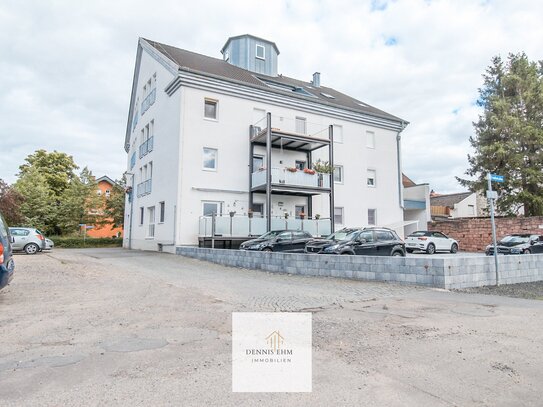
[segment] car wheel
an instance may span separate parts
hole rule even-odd
[[[531,250],[529,249],[525,249],[523,252],[523,254],[531,254]]]
[[[428,244],[428,245],[426,249],[426,253],[431,255],[435,253],[435,245],[432,243]]]
[[[399,251],[396,251],[392,253],[392,256],[397,257],[401,256],[402,257],[403,257],[403,253]]]
[[[458,245],[455,243],[453,243],[451,247],[450,252],[454,254],[455,253],[457,253],[458,249]]]
[[[272,252],[273,250],[269,247],[264,248],[262,251],[267,252]]]
[[[414,249],[406,249],[407,253],[413,253],[414,251]]]
[[[35,254],[39,252],[39,247],[34,243],[30,243],[24,247],[24,249],[25,253],[31,255]]]
[[[350,252],[343,252],[339,254],[343,255],[352,255],[352,253]]]

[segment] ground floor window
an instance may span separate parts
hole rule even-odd
[[[209,202],[203,202],[203,216],[212,216],[213,214],[217,215],[221,215],[222,213],[222,203],[220,202],[211,202],[207,201]]]
[[[344,225],[344,208],[342,207],[335,207],[334,210],[334,224]]]
[[[264,212],[264,204],[262,203],[253,203],[252,206],[252,210],[254,214],[258,215],[262,215]]]
[[[146,208],[148,209],[148,236],[146,236],[151,238],[155,236],[155,206],[154,206]]]
[[[301,218],[302,213],[305,217],[305,206],[301,205],[296,205],[295,208],[295,216],[297,219]]]
[[[144,221],[144,207],[140,207],[140,220],[139,224],[142,225],[143,225]]]
[[[368,209],[368,225],[376,225],[376,209]]]
[[[162,223],[164,222],[165,218],[165,202],[160,202],[159,205],[159,222]]]

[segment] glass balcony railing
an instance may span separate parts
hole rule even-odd
[[[294,171],[284,168],[285,169],[277,168],[271,168],[272,183],[279,184],[284,184],[290,186],[312,187],[317,188],[330,188],[330,180],[331,174],[327,173],[311,173],[310,171],[298,170]],[[266,184],[266,178],[267,170],[260,170],[252,173],[252,184],[254,188]]]
[[[155,87],[142,102],[141,111],[141,115],[143,116],[146,111],[153,105],[156,99],[156,89]]]
[[[131,154],[130,165],[130,169],[133,169],[136,163],[136,152],[133,152],[132,156]]]
[[[149,179],[147,180],[142,182],[137,185],[137,196],[140,197],[148,194],[151,193],[152,189],[152,181],[153,180]]]
[[[148,139],[139,146],[139,157],[141,158],[153,150],[154,144],[154,137],[149,137],[149,139]]]

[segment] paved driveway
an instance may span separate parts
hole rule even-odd
[[[383,283],[285,275],[231,268],[166,254],[130,252],[119,249],[89,249],[85,250],[56,250],[49,254],[16,257],[17,273],[11,286],[0,292],[0,405],[118,405],[233,406],[248,405],[284,406],[389,405],[396,406],[539,405],[543,386],[543,302],[445,291]],[[309,394],[240,394],[231,392],[231,311],[307,311],[313,311],[313,392]]]

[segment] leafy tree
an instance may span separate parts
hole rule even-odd
[[[35,227],[47,233],[55,233],[56,231],[52,224],[55,218],[57,209],[52,191],[48,186],[45,176],[38,168],[32,167],[27,170],[18,180],[14,186],[15,190],[24,198],[20,205],[20,211],[23,218],[22,222],[24,226]]]
[[[474,124],[475,137],[470,137],[470,142],[475,150],[475,155],[468,155],[469,168],[465,173],[476,180],[457,178],[460,183],[474,191],[487,190],[487,173],[494,173],[505,175],[505,183],[492,185],[500,194],[497,204],[500,213],[515,214],[523,207],[526,216],[543,215],[543,61],[535,62],[529,61],[524,53],[510,54],[505,62],[498,56],[493,58],[483,77],[484,81],[483,87],[479,89],[480,97],[478,104],[484,108],[484,112]]]
[[[16,225],[20,224],[23,220],[23,216],[21,212],[20,207],[23,201],[23,197],[14,187],[7,184],[4,180],[0,179],[0,212],[4,217],[8,225]]]
[[[113,222],[115,227],[122,227],[124,222],[125,196],[126,179],[126,175],[124,173],[121,180],[116,180],[111,190],[110,198],[106,200],[105,208],[105,215]]]
[[[79,230],[79,224],[95,224],[103,214],[101,210],[103,204],[96,192],[98,188],[95,178],[86,166],[81,172],[79,176],[73,177],[60,196],[58,211],[57,224],[61,232],[65,234]]]
[[[38,169],[44,176],[47,184],[55,198],[59,198],[64,191],[69,185],[71,180],[77,177],[74,171],[79,168],[75,163],[72,156],[67,155],[66,153],[55,151],[51,152],[41,149],[25,158],[26,163],[19,167],[20,171],[19,176],[24,176],[32,168]]]

